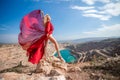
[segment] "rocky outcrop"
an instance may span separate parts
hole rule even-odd
[[[21,61],[18,65],[11,68],[8,68],[0,71],[0,79],[3,80],[66,80],[65,73],[67,70],[67,64],[61,61],[57,58],[53,56],[51,56],[51,58],[50,56],[48,60],[48,58],[45,60],[41,60],[40,62],[40,66],[38,70],[37,69],[37,73],[36,71],[35,73],[33,69],[29,69],[31,68],[28,66],[23,65]]]
[[[20,46],[16,44],[12,45],[14,44],[4,45],[5,44],[0,45],[0,80],[118,80],[120,79],[119,75],[120,70],[119,68],[120,58],[109,57],[111,58],[107,59],[107,57],[112,56],[110,53],[115,53],[110,50],[112,49],[118,54],[114,56],[119,56],[119,47],[115,49],[109,47],[105,48],[95,49],[79,52],[77,49],[79,48],[74,48],[76,49],[75,51],[73,46],[71,49],[76,52],[72,54],[75,54],[78,58],[83,55],[82,59],[79,60],[85,62],[83,63],[74,63],[70,64],[62,62],[57,58],[53,56],[53,54],[52,53],[56,50],[51,46],[55,46],[50,43],[47,50],[47,54],[49,57],[45,60],[41,60],[40,66],[38,72],[34,72],[36,65],[31,64],[28,60],[27,55],[26,57],[26,52],[22,50]],[[67,46],[71,46],[68,44],[60,44],[60,48],[64,48]],[[90,60],[94,58],[97,58],[94,60]],[[108,42],[110,41],[102,41],[104,42]],[[110,42],[110,43],[114,44],[111,41]],[[99,58],[102,56],[103,56],[103,58]],[[98,54],[98,49],[99,51],[99,53]],[[117,43],[118,42],[114,43],[117,44]],[[95,57],[94,55],[95,53]],[[87,61],[89,62],[86,62]],[[114,73],[115,72],[117,73]]]
[[[40,65],[38,70],[39,73],[44,73],[45,75],[50,75],[50,73],[53,73],[53,71],[55,71],[58,72],[60,74],[64,73],[62,71],[67,71],[67,63],[62,62],[61,60],[53,56],[48,57],[46,60],[41,60],[39,65]],[[60,72],[56,71],[57,69],[60,69],[61,71],[59,71]],[[52,72],[51,72],[52,71]]]
[[[38,74],[34,74],[31,76],[24,74],[20,74],[13,72],[7,72],[9,73],[4,73],[0,75],[0,80],[66,80],[65,76],[64,75],[54,76],[50,76],[52,77],[48,76],[48,77],[43,75]]]

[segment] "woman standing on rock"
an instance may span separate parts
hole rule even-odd
[[[23,49],[27,51],[27,56],[29,57],[28,61],[34,64],[37,64],[37,68],[35,69],[37,69],[40,63],[40,61],[42,58],[45,52],[45,49],[47,45],[48,40],[49,40],[55,44],[55,48],[56,48],[58,55],[58,57],[62,62],[63,60],[60,54],[57,42],[53,36],[52,37],[52,33],[54,29],[52,23],[50,21],[51,19],[49,15],[48,14],[44,16],[42,11],[40,10],[35,10],[31,12],[23,17],[23,18],[20,25],[20,31],[21,31],[18,38],[19,42],[19,43],[22,47]]]
[[[60,53],[57,41],[56,40],[52,35],[54,28],[51,22],[50,23],[51,19],[51,18],[47,13],[44,17],[44,23],[45,31],[47,36],[47,40],[45,42],[45,49],[47,47],[48,39],[53,43],[54,43],[56,49],[58,54],[58,58],[61,60],[63,60],[60,54]]]

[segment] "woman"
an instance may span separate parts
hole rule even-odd
[[[45,49],[47,45],[48,40],[49,40],[55,44],[55,48],[56,48],[58,54],[58,58],[63,61],[62,57],[60,55],[59,48],[58,50],[58,45],[56,41],[52,35],[53,29],[53,27],[50,21],[51,19],[49,15],[46,15],[44,16],[42,11],[40,10],[35,10],[31,12],[23,17],[23,18],[20,25],[20,31],[21,31],[18,37],[19,43],[22,47],[23,49],[27,51],[27,56],[29,57],[28,61],[34,64],[37,64],[36,70],[37,69],[39,68],[40,60],[42,59],[45,52]]]
[[[54,43],[56,50],[58,54],[58,59],[59,57],[62,61],[63,60],[60,54],[57,41],[55,39],[52,35],[54,29],[52,23],[50,22],[51,20],[51,18],[47,13],[44,17],[44,21],[45,31],[47,35],[47,41],[46,39],[45,50],[47,46],[48,39],[53,43]]]
[[[45,52],[48,44],[48,40],[49,40],[53,43],[58,54],[58,58],[62,61],[65,62],[61,56],[60,53],[57,41],[56,40],[52,35],[54,28],[51,22],[51,18],[47,13],[44,17],[44,23],[45,31],[47,36],[47,40],[46,38],[45,43],[44,54],[45,56],[44,57],[45,59],[43,60],[46,60],[47,55],[46,57],[46,52]],[[39,72],[40,62],[39,62],[36,68],[36,72]]]

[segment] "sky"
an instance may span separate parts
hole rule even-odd
[[[0,42],[18,42],[18,35],[20,32],[20,27],[19,29],[20,22],[24,15],[25,15],[32,11],[38,9],[42,9],[40,10],[44,11],[44,14],[48,14],[50,15],[52,19],[51,21],[54,26],[54,30],[53,35],[57,40],[68,40],[84,38],[93,37],[109,37],[120,36],[120,0],[0,0]]]

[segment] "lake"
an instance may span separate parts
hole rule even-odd
[[[61,55],[65,61],[65,62],[69,63],[73,63],[77,60],[76,57],[74,57],[71,53],[69,49],[62,49],[64,50],[60,50]],[[57,57],[59,55],[56,53],[53,55]]]

